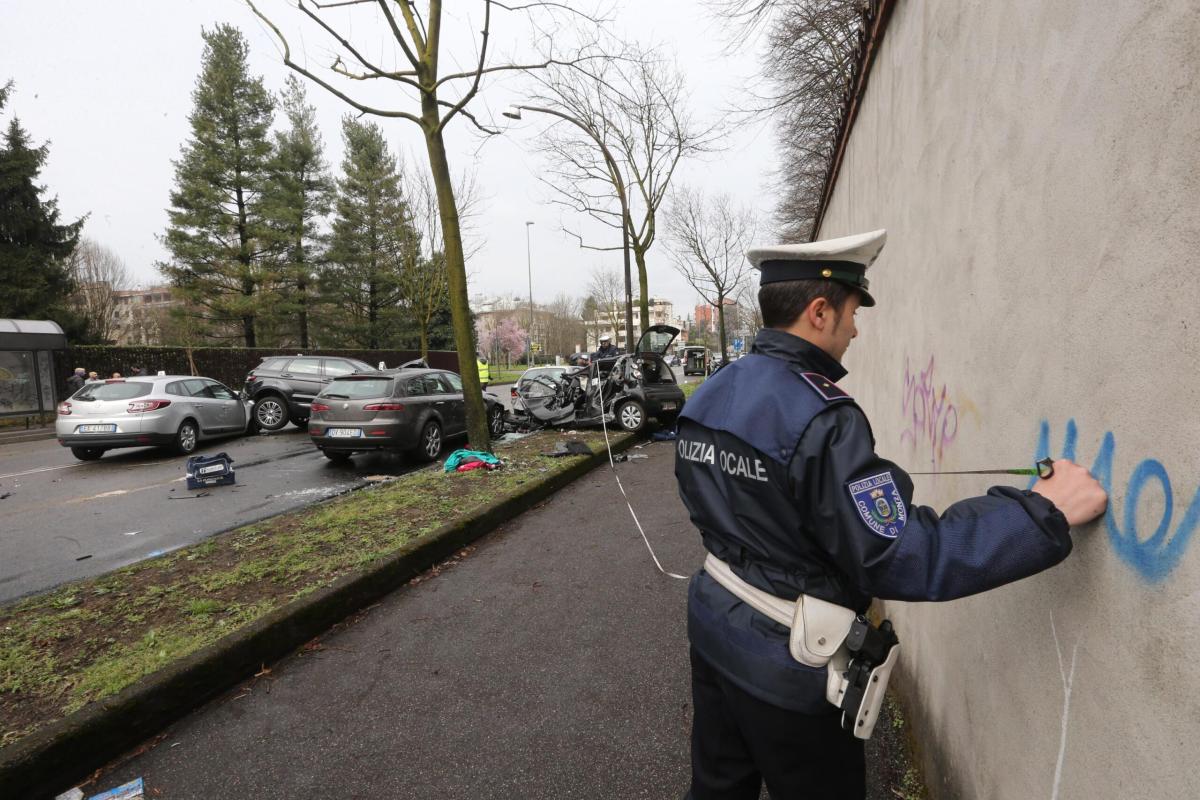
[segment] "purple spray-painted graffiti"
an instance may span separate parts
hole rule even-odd
[[[1106,431],[1090,471],[1110,494],[1110,505],[1103,521],[1111,544],[1116,555],[1149,582],[1161,582],[1178,566],[1200,521],[1200,488],[1195,492],[1172,535],[1171,530],[1175,508],[1173,484],[1166,468],[1159,460],[1147,458],[1137,464],[1127,482],[1119,485],[1114,479],[1114,461],[1116,441],[1113,431]],[[1157,525],[1152,533],[1142,529],[1138,506],[1146,489],[1162,491],[1162,508]],[[1078,437],[1078,427],[1073,417],[1066,424],[1060,458],[1075,460]],[[1041,420],[1035,460],[1048,457],[1050,453],[1050,426],[1048,420]],[[1123,487],[1124,505],[1123,514],[1119,515],[1111,497],[1114,487]],[[1030,489],[1036,481],[1030,480]]]
[[[926,368],[918,373],[913,372],[908,358],[905,359],[902,410],[906,427],[901,434],[901,443],[916,448],[928,445],[931,463],[939,466],[946,447],[953,442],[958,432],[959,414],[957,406],[949,400],[947,386],[943,383],[939,392],[934,381],[935,359],[931,354]]]

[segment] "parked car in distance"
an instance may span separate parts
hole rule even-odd
[[[57,407],[56,436],[60,444],[71,449],[76,458],[87,461],[99,459],[108,449],[149,446],[167,447],[179,454],[190,454],[201,440],[246,433],[251,421],[250,404],[220,382],[204,377],[159,375],[116,379],[87,383]]]
[[[308,430],[313,443],[330,460],[341,462],[360,452],[383,450],[403,451],[425,461],[433,461],[440,454],[445,440],[466,434],[466,416],[460,375],[442,370],[401,368],[346,375],[334,378],[312,402]],[[484,393],[489,429],[494,437],[504,433],[504,409],[495,395]]]
[[[701,346],[687,346],[680,349],[680,358],[682,362],[684,375],[695,374],[704,375],[708,373],[710,366],[708,348]]]
[[[246,376],[242,392],[243,397],[254,402],[254,420],[259,429],[270,431],[281,430],[289,421],[302,428],[309,418],[312,399],[333,379],[348,374],[375,372],[376,368],[362,361],[350,358],[306,356],[267,357]]]
[[[557,366],[547,366],[527,369],[510,389],[510,396],[512,408],[517,411],[525,408],[524,397],[536,402],[540,398],[545,398],[554,395],[554,382],[561,378],[567,371],[569,367]]]

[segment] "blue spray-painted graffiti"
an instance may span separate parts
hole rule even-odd
[[[1117,556],[1150,582],[1161,582],[1177,567],[1200,520],[1200,487],[1196,491],[1173,536],[1168,537],[1174,512],[1174,493],[1169,474],[1160,461],[1146,458],[1135,467],[1125,488],[1122,522],[1118,524],[1118,515],[1111,502],[1113,487],[1113,462],[1116,446],[1114,433],[1107,431],[1090,471],[1110,494],[1110,507],[1104,518],[1109,540]],[[1144,492],[1152,483],[1157,483],[1163,494],[1163,508],[1161,518],[1153,534],[1143,538],[1138,530],[1138,507]],[[1066,426],[1061,458],[1076,460],[1078,429],[1074,419],[1070,419]],[[1046,419],[1040,423],[1036,460],[1050,456],[1050,425]]]

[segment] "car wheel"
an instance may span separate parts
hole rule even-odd
[[[93,447],[72,447],[71,452],[76,458],[82,461],[90,461],[100,459],[105,451],[103,448]]]
[[[283,399],[277,395],[266,395],[258,399],[254,408],[254,416],[256,424],[261,430],[276,431],[285,427],[288,421],[288,413]]]
[[[489,410],[488,417],[488,424],[490,435],[494,438],[501,436],[505,433],[504,411],[498,404]]]
[[[324,450],[323,453],[327,459],[335,463],[339,463],[340,464],[349,462],[352,454],[348,452]]]
[[[420,437],[418,447],[412,453],[419,459],[427,462],[434,461],[440,455],[443,443],[441,426],[437,421],[431,420],[423,427]]]
[[[616,410],[616,420],[622,429],[629,432],[638,432],[645,426],[646,420],[645,410],[641,403],[635,400],[625,400]]]
[[[196,448],[198,440],[198,432],[195,421],[185,420],[180,426],[175,436],[172,447],[175,452],[180,455],[187,455],[193,452]]]

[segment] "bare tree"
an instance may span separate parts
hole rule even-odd
[[[622,277],[614,269],[597,266],[592,270],[587,289],[589,294],[595,301],[594,307],[597,315],[603,318],[616,331],[621,331],[625,295]],[[626,331],[626,350],[632,347],[632,331]]]
[[[781,154],[776,176],[781,200],[775,211],[780,235],[786,241],[806,241],[811,238],[845,107],[847,93],[855,66],[859,37],[863,27],[865,0],[711,0],[710,5],[725,17],[739,24],[735,29],[734,43],[739,47],[753,30],[766,29],[761,72],[769,90],[749,94],[749,102],[741,109],[752,116],[769,116],[776,121]]]
[[[90,330],[99,341],[110,344],[115,341],[119,325],[116,316],[116,292],[129,288],[130,278],[125,263],[115,252],[91,239],[83,238],[68,260],[68,269],[77,289],[73,299],[74,305],[86,319]]]
[[[722,356],[727,355],[726,302],[735,302],[744,290],[752,271],[744,253],[755,235],[755,219],[751,210],[736,206],[728,195],[723,194],[708,198],[699,190],[681,188],[673,193],[666,217],[669,248],[674,266],[703,299],[717,308],[720,349]]]
[[[581,342],[586,334],[584,324],[581,318],[582,304],[580,299],[561,292],[546,306],[544,313],[546,354],[567,355],[574,351],[575,346]]]
[[[686,107],[687,86],[679,67],[643,51],[634,50],[595,67],[589,72],[552,68],[538,75],[541,91],[536,99],[576,124],[553,123],[541,139],[541,148],[552,164],[545,181],[555,192],[555,202],[574,211],[584,213],[618,231],[623,229],[637,264],[640,329],[649,328],[649,299],[646,257],[657,236],[657,214],[681,160],[712,150],[720,137],[716,126],[698,125]],[[573,233],[582,248],[598,250],[617,250],[623,247],[588,243],[579,233]]]
[[[403,265],[399,283],[403,300],[418,328],[420,353],[423,358],[428,357],[429,343],[429,332],[436,314],[448,304],[450,287],[444,254],[442,249],[443,237],[436,188],[429,173],[422,172],[406,188],[413,226],[421,235],[421,251]],[[463,234],[469,234],[469,220],[474,216],[479,196],[474,175],[465,175],[455,186],[454,195]],[[480,244],[464,245],[464,264],[479,249]]]
[[[332,0],[324,4],[295,0],[295,7],[302,18],[336,43],[336,53],[321,76],[295,58],[282,30],[249,0],[245,1],[273,32],[281,44],[283,63],[363,114],[405,120],[418,126],[423,135],[438,202],[448,285],[448,298],[456,347],[460,357],[470,445],[478,450],[491,447],[479,377],[469,361],[476,350],[471,320],[460,215],[444,138],[445,127],[460,116],[487,134],[498,132],[480,120],[470,108],[487,76],[585,63],[587,55],[560,56],[554,42],[561,40],[545,28],[537,28],[548,52],[528,64],[517,60],[495,63],[490,41],[494,9],[526,15],[534,25],[549,25],[566,16],[575,21],[596,22],[561,2],[531,0],[510,6],[495,0],[474,0],[475,15],[459,0],[452,13],[445,12],[443,0]],[[397,91],[398,101],[386,105],[363,101],[360,86],[377,83]],[[442,45],[451,39],[446,24],[459,24],[474,48],[455,53]],[[390,56],[378,57],[381,31],[393,49]],[[466,68],[446,67],[457,62],[469,64]]]

